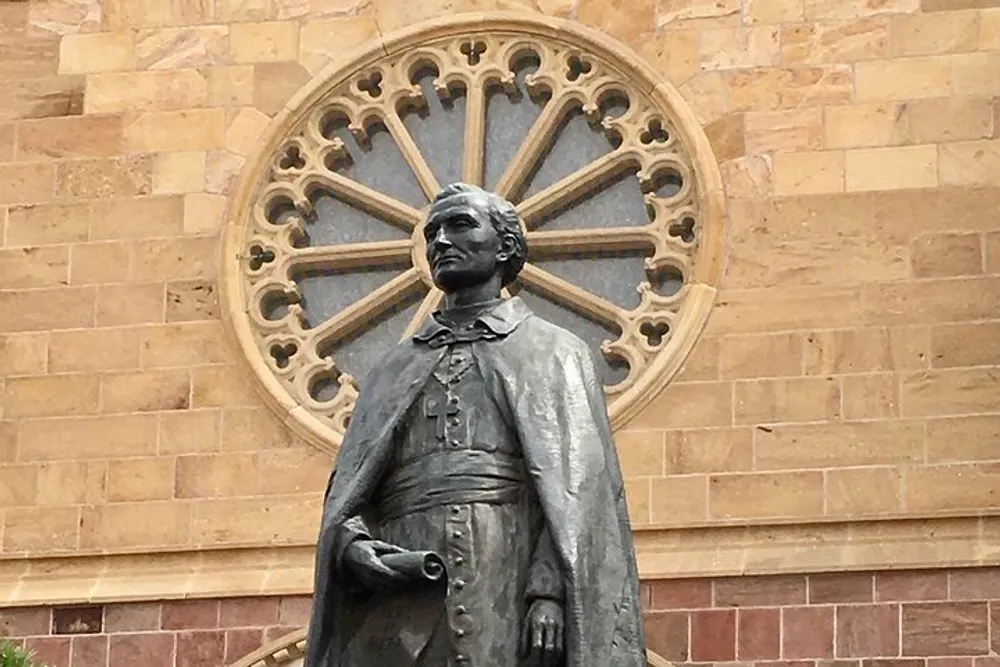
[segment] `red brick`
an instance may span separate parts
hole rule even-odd
[[[220,626],[225,628],[248,627],[265,627],[279,624],[278,598],[253,598],[242,598],[226,599],[221,601]]]
[[[219,628],[219,600],[187,600],[184,601],[163,602],[161,625],[162,629],[183,629],[200,630]]]
[[[218,630],[213,631],[198,631],[180,632],[177,636],[176,659],[176,667],[219,667],[225,661],[225,632]]]
[[[22,637],[36,635],[49,635],[51,627],[51,610],[35,608],[12,608],[10,609],[0,609],[0,637]]]
[[[940,658],[936,658],[932,657],[927,659],[927,667],[973,667],[973,658],[956,658],[952,657]]]
[[[876,572],[875,579],[876,601],[914,601],[945,600],[948,596],[948,573],[943,571],[901,571],[897,572]]]
[[[312,597],[287,597],[281,599],[279,604],[278,623],[282,625],[297,625],[306,626],[310,619],[312,604]]]
[[[894,659],[885,658],[879,659],[867,659],[862,661],[862,667],[925,667],[925,660],[921,659],[902,659],[898,658]]]
[[[753,577],[720,579],[715,582],[715,593],[714,602],[716,607],[771,606],[804,604],[806,600],[806,581],[804,576],[774,576],[770,577]]]
[[[1000,653],[1000,603],[996,602],[990,602],[990,623],[992,636],[991,637],[991,649],[993,653]],[[1000,667],[999,665],[994,667]]]
[[[144,667],[174,667],[175,636],[171,633],[142,633],[138,634],[123,634],[110,637],[108,667],[136,667],[140,665]]]
[[[91,635],[73,637],[71,644],[71,654],[70,667],[105,667],[108,662],[108,635]]]
[[[713,662],[734,660],[736,653],[735,637],[736,633],[736,612],[732,610],[695,611],[691,615],[691,637],[690,658],[694,661],[708,661]]]
[[[739,609],[738,614],[738,645],[737,657],[741,660],[774,660],[780,657],[780,609]]]
[[[651,610],[676,609],[688,609],[707,608],[712,606],[712,581],[707,579],[659,580],[651,582]]]
[[[45,664],[51,667],[69,667],[70,653],[70,637],[32,637],[25,640],[25,648],[33,653],[38,664]]]
[[[874,657],[899,655],[899,605],[861,605],[836,607],[836,640],[838,657]]]
[[[106,633],[111,634],[119,632],[148,631],[160,629],[161,607],[159,603],[140,603],[136,604],[114,604],[105,606],[105,614],[104,629]]]
[[[782,610],[782,625],[783,654],[785,658],[833,658],[834,622],[834,609],[830,607],[789,607]]]
[[[254,651],[262,647],[263,643],[263,630],[259,629],[237,629],[225,631],[225,664],[231,664],[239,660]]]
[[[955,570],[950,572],[950,599],[955,600],[983,600],[1000,599],[1000,568],[977,568],[973,569]]]
[[[903,605],[902,618],[902,654],[912,656],[935,656],[942,655],[953,656],[986,654],[988,650],[988,605],[984,602],[960,602],[956,603],[918,603]]]
[[[856,660],[822,660],[816,662],[816,667],[860,667],[862,661]]]
[[[1000,657],[975,657],[973,663],[975,667],[1000,667]]]
[[[668,660],[679,662],[685,662],[689,655],[688,639],[689,633],[689,615],[684,612],[660,612],[645,615],[645,627],[647,647]]]
[[[88,606],[86,607],[66,607],[53,609],[52,634],[59,635],[92,634],[100,634],[103,630],[103,620],[104,608],[99,606]]]
[[[869,573],[831,573],[827,574],[810,575],[808,579],[809,599],[810,604],[873,602],[873,575]]]

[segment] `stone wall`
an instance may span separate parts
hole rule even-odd
[[[643,589],[649,649],[677,664],[706,664],[763,667],[996,667],[1000,650],[1000,569],[982,569],[844,573],[796,576],[645,581]],[[54,667],[218,667],[232,664],[264,645],[304,626],[311,599],[300,596],[124,604],[71,608],[35,608],[0,610],[0,636],[13,635]]]
[[[622,39],[675,84],[700,117],[722,166],[730,216],[728,270],[707,330],[675,382],[618,435],[646,576],[816,569],[809,547],[844,538],[822,568],[880,569],[898,565],[901,551],[849,551],[859,533],[872,536],[902,517],[937,518],[931,533],[965,535],[962,548],[922,551],[926,564],[967,565],[997,561],[986,519],[956,520],[1000,511],[1000,75],[1000,0],[350,0],[0,0],[0,222],[0,394],[0,605],[22,601],[26,572],[52,596],[60,594],[29,561],[38,557],[195,550],[210,546],[309,545],[330,460],[298,441],[264,408],[223,331],[217,293],[219,231],[233,176],[283,103],[336,56],[409,22],[465,10],[516,10],[567,17]],[[751,543],[765,546],[781,532],[789,558],[769,552],[752,563],[732,555]],[[656,561],[671,543],[680,556]]]

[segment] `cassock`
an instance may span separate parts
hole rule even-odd
[[[535,663],[519,653],[519,641],[531,602],[538,598],[556,599],[565,607],[565,667],[642,667],[646,664],[635,560],[622,480],[601,388],[588,347],[574,335],[536,316],[515,296],[458,325],[435,313],[412,339],[399,344],[367,378],[350,422],[326,496],[317,551],[316,582],[305,667],[526,667]],[[373,594],[357,584],[343,560],[344,549],[355,539],[378,539],[414,551],[430,551],[441,556],[447,573],[441,583],[421,582],[384,594]]]

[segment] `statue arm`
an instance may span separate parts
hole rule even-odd
[[[547,524],[542,530],[536,543],[528,575],[526,590],[526,598],[529,603],[535,599],[543,598],[562,601],[564,597],[564,582],[557,554]]]

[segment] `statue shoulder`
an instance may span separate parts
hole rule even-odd
[[[592,353],[589,346],[578,335],[567,329],[537,315],[532,314],[524,320],[514,333],[513,340],[517,345],[526,345],[538,351],[557,356],[576,355],[583,354],[593,362]]]

